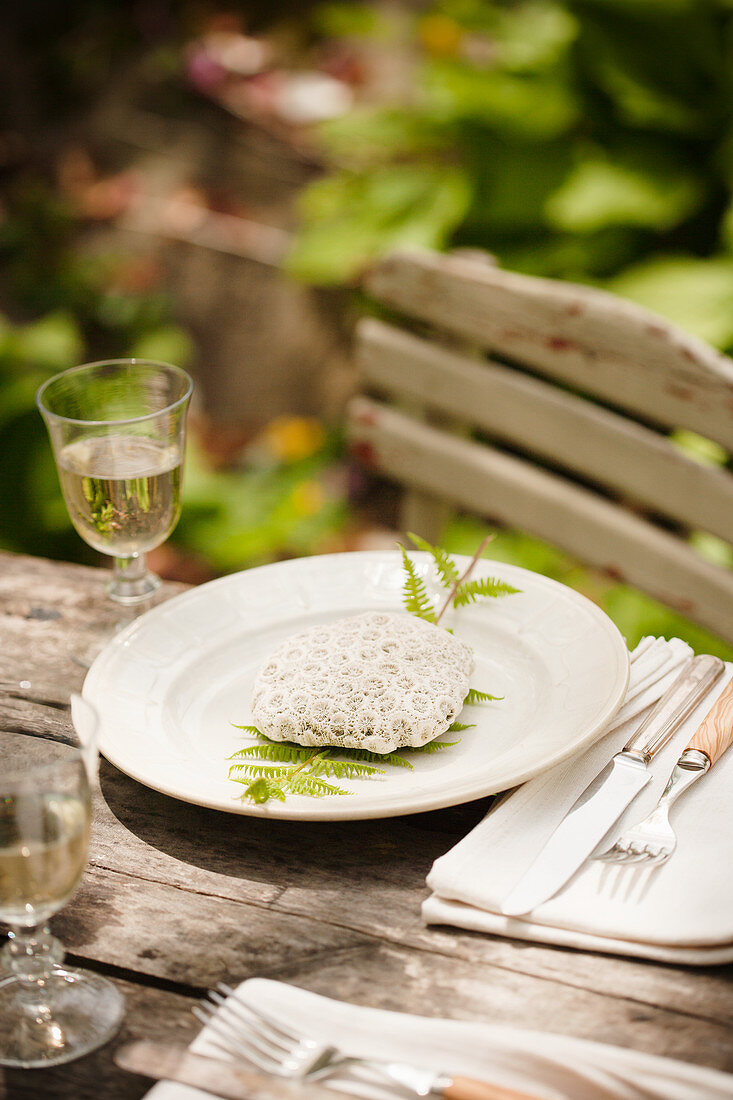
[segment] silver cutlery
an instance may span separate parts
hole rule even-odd
[[[529,1094],[487,1082],[433,1071],[409,1064],[350,1055],[333,1045],[320,1042],[291,1029],[237,996],[236,992],[220,982],[216,990],[209,990],[208,999],[193,1008],[196,1017],[208,1026],[211,1039],[230,1055],[250,1061],[261,1070],[279,1077],[311,1082],[325,1079],[344,1069],[364,1068],[391,1085],[398,1085],[417,1096],[443,1097],[447,1100],[539,1100]]]
[[[676,763],[665,789],[656,806],[647,817],[624,832],[610,849],[592,858],[600,861],[649,866],[658,866],[667,861],[676,849],[677,838],[669,820],[669,810],[679,797],[712,766],[733,742],[733,680],[731,680],[692,737]]]
[[[651,779],[649,764],[656,753],[666,744],[673,733],[705,695],[723,672],[724,663],[716,657],[703,655],[691,659],[626,745],[593,780],[564,817],[534,861],[501,905],[501,912],[510,916],[525,914],[554,896],[568,881],[602,840],[624,810]]]

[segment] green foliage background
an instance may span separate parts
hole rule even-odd
[[[319,6],[307,34],[397,55],[407,70],[403,97],[365,103],[321,128],[317,136],[328,169],[301,197],[301,227],[286,267],[291,274],[312,284],[353,285],[369,260],[397,246],[478,247],[492,252],[508,268],[607,287],[669,317],[723,350],[733,351],[733,0],[436,0],[411,14],[344,0]],[[194,352],[186,332],[171,322],[171,306],[162,290],[128,291],[115,273],[120,257],[90,256],[77,248],[79,217],[36,175],[20,175],[5,197],[6,215],[0,227],[3,300],[11,304],[0,318],[0,547],[76,560],[87,552],[69,524],[33,393],[44,377],[84,359],[139,354],[187,364]],[[207,559],[213,571],[228,571],[289,554],[311,552],[347,521],[343,500],[325,491],[323,507],[297,512],[301,483],[322,485],[339,456],[339,440],[329,437],[321,452],[296,462],[217,472],[192,451],[183,516],[174,537],[181,547]],[[549,573],[586,591],[611,613],[632,643],[641,632],[678,633],[700,648],[731,655],[731,650],[628,589],[596,579],[561,554],[525,536],[507,532],[492,546],[492,554]],[[59,112],[59,89],[73,87],[68,40],[51,35],[44,46],[55,115]],[[87,100],[107,70],[91,73],[84,59],[111,54],[92,32],[71,98]],[[119,28],[128,17],[113,5],[94,3],[93,7],[117,53],[131,47]],[[444,540],[449,550],[472,553],[481,534],[474,524],[458,520]],[[729,464],[729,456],[687,432],[677,438],[704,461]],[[695,538],[703,551],[730,565],[730,549],[701,533]]]
[[[366,37],[404,52],[414,69],[404,101],[366,105],[323,127],[322,141],[332,169],[305,193],[302,205],[303,227],[289,261],[290,271],[312,282],[337,283],[354,278],[371,258],[396,246],[479,247],[492,251],[506,268],[603,285],[669,316],[684,327],[724,349],[733,347],[733,5],[729,0],[439,0],[407,21],[391,21],[384,11],[354,4],[329,5],[318,10],[321,29],[358,41]]]

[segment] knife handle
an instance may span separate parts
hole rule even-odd
[[[452,1079],[451,1083],[442,1089],[442,1096],[447,1100],[541,1100],[534,1094],[530,1094],[498,1085],[466,1077],[457,1076]]]
[[[704,753],[713,765],[733,741],[733,679],[727,685],[692,737],[687,747],[689,749],[696,749]]]
[[[688,662],[683,671],[661,698],[625,746],[623,751],[634,755],[646,765],[667,742],[677,727],[691,712],[723,672],[724,664],[719,658],[709,655],[702,655],[693,658]]]

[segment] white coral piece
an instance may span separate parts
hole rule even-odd
[[[291,741],[310,746],[328,745],[362,749],[382,754],[404,747],[420,747],[447,730],[460,712],[469,689],[469,678],[475,664],[470,648],[443,629],[406,613],[369,612],[313,627],[282,642],[256,674],[253,695],[253,720],[260,731],[272,740]]]

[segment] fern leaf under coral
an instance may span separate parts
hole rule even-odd
[[[414,747],[409,747],[401,751],[412,753],[422,753],[429,755],[439,752],[447,748],[452,747],[460,743],[459,741],[447,742],[435,740],[422,746]]]

